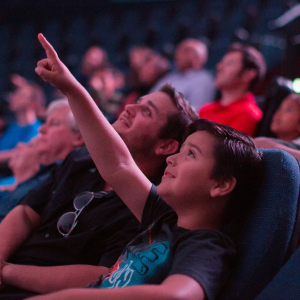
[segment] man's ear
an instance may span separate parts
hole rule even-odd
[[[156,146],[155,153],[157,155],[170,155],[175,154],[178,150],[179,146],[179,142],[173,139],[164,139],[159,141],[157,148]]]
[[[79,133],[74,133],[73,144],[74,147],[78,147],[84,144],[84,141],[82,136],[81,133],[77,132]]]
[[[246,83],[250,83],[252,80],[253,79],[257,76],[257,71],[254,69],[247,69],[243,71],[242,76],[242,77]]]
[[[236,184],[236,179],[235,177],[231,177],[225,180],[217,181],[216,181],[215,185],[212,187],[210,193],[211,197],[218,197],[227,195],[235,188]]]

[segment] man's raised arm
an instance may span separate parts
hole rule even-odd
[[[141,220],[144,205],[151,187],[151,183],[144,175],[137,166],[131,156],[124,142],[103,115],[91,97],[81,84],[74,77],[67,68],[60,60],[57,54],[51,45],[42,34],[38,34],[38,38],[46,52],[47,58],[38,62],[36,72],[42,79],[51,84],[67,96],[70,105],[88,149],[100,173],[105,181],[110,185],[138,219]]]

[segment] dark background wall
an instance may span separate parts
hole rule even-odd
[[[129,48],[134,45],[147,45],[160,51],[171,58],[175,47],[181,40],[187,37],[195,37],[206,41],[209,47],[209,58],[206,67],[213,70],[231,42],[240,41],[254,45],[262,51],[267,61],[268,69],[268,74],[265,85],[275,76],[280,75],[293,79],[300,76],[299,46],[300,42],[300,22],[298,18],[282,28],[278,29],[271,29],[272,22],[290,8],[298,3],[294,1],[276,0],[179,0],[158,1],[100,0],[95,1],[87,0],[38,0],[34,1],[14,0],[6,1],[0,0],[0,95],[3,101],[6,92],[10,89],[9,82],[10,74],[17,73],[35,81],[39,80],[33,71],[38,60],[44,57],[44,53],[36,38],[38,32],[43,32],[56,49],[59,55],[75,75],[78,74],[81,57],[90,44],[99,44],[108,50],[111,62],[126,73],[128,67],[127,58]],[[44,85],[49,96],[51,89],[50,85]]]

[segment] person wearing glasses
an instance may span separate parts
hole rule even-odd
[[[69,289],[47,295],[29,298],[39,300],[70,299],[170,299],[195,300],[214,299],[229,274],[231,266],[234,262],[235,248],[231,239],[221,231],[234,215],[235,210],[241,213],[240,208],[252,198],[260,180],[262,169],[262,155],[256,147],[251,137],[228,126],[219,124],[205,119],[198,119],[187,127],[180,152],[167,157],[167,165],[161,182],[157,187],[152,184],[135,163],[126,145],[101,113],[87,92],[76,80],[60,60],[52,47],[40,33],[39,39],[47,54],[47,59],[39,62],[36,71],[45,81],[49,82],[66,94],[89,151],[100,173],[112,187],[140,222],[141,233],[126,246],[121,255],[107,273],[101,275],[98,281],[91,284],[85,289]],[[155,108],[149,107],[150,114],[154,114]],[[101,143],[94,140],[100,136]],[[145,96],[141,101],[150,101]]]
[[[113,190],[100,176],[86,148],[81,147],[71,152],[60,166],[56,167],[51,176],[43,185],[29,193],[14,210],[9,213],[0,225],[0,257],[2,261],[1,282],[7,285],[1,290],[0,299],[6,299],[10,296],[14,299],[23,299],[28,290],[38,293],[45,293],[69,287],[81,287],[97,279],[100,274],[107,273],[109,267],[116,261],[125,245],[138,234],[139,222]],[[112,126],[128,147],[134,160],[143,173],[155,183],[162,177],[166,164],[166,157],[177,152],[180,146],[184,130],[193,120],[198,119],[197,113],[192,109],[187,101],[170,86],[166,85],[158,92],[144,96],[134,104],[127,105],[124,111]],[[36,266],[46,266],[33,269],[27,265]],[[8,261],[15,264],[8,264],[3,261]],[[97,140],[101,141],[101,135]]]

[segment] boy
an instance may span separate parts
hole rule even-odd
[[[221,125],[205,120],[197,120],[189,126],[180,152],[167,158],[167,166],[161,184],[156,189],[135,164],[125,144],[101,113],[87,92],[76,80],[59,59],[55,51],[40,33],[39,39],[47,53],[47,58],[39,62],[36,71],[44,80],[52,84],[68,97],[72,109],[91,155],[102,176],[112,187],[141,223],[141,234],[129,243],[109,273],[102,276],[98,283],[91,284],[90,287],[101,287],[94,289],[71,289],[34,299],[176,299],[214,299],[220,286],[228,275],[235,250],[231,240],[221,232],[228,209],[236,203],[244,194],[250,196],[255,189],[261,170],[261,155],[256,148],[251,138],[227,126]],[[156,108],[150,104],[146,112],[150,119]],[[130,123],[124,120],[124,128],[130,129]],[[123,289],[104,289],[117,287],[127,287]],[[95,141],[101,139],[101,144]]]

